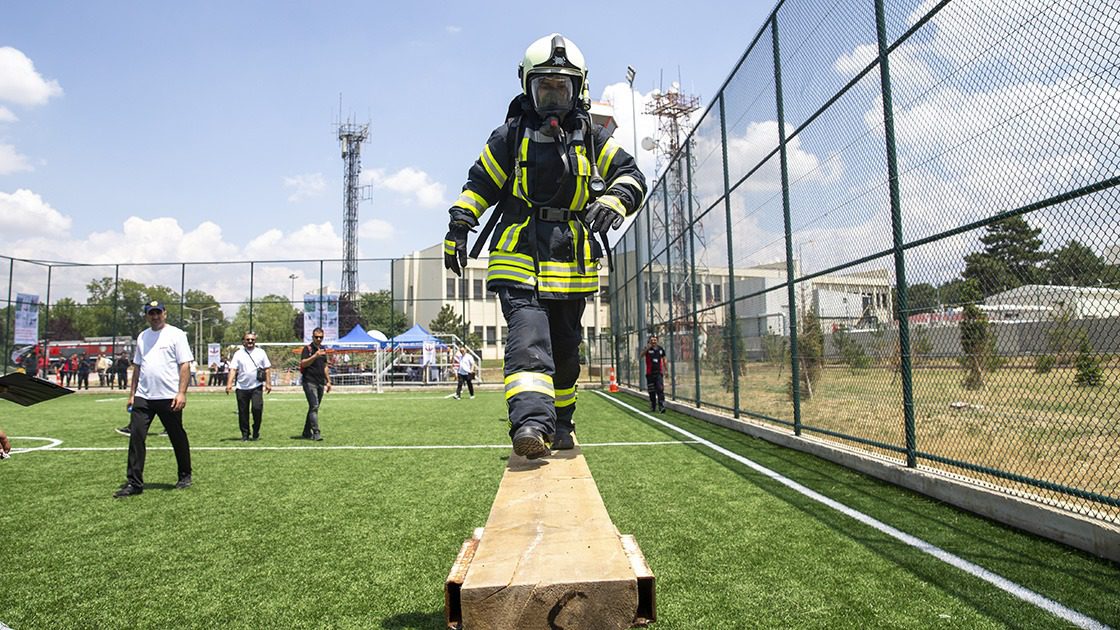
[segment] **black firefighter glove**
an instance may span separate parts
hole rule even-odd
[[[605,238],[610,229],[618,229],[623,224],[624,220],[623,215],[614,209],[600,201],[595,201],[587,209],[585,216],[588,225],[593,232],[597,232]]]
[[[452,220],[449,225],[449,229],[444,242],[444,265],[446,269],[450,270],[458,276],[462,277],[462,270],[466,267],[467,259],[467,237],[472,227],[464,221]]]

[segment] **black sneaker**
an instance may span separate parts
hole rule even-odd
[[[125,436],[131,436],[131,430],[129,425],[124,427],[114,429],[118,433]]]
[[[666,407],[662,406],[659,408],[659,412],[663,414],[667,412]]]
[[[191,475],[186,475],[181,477],[175,485],[175,489],[179,489],[180,490],[190,488],[192,485],[192,479]]]
[[[313,441],[322,441],[323,439],[319,433],[316,433],[312,435],[310,439]]]
[[[112,496],[116,498],[122,498],[142,494],[143,488],[126,483],[126,484],[116,491]]]
[[[245,442],[249,441],[249,436],[247,435],[242,435],[240,439],[241,442]]]
[[[527,425],[519,428],[515,433],[512,439],[514,453],[529,459],[536,459],[550,454],[550,450],[544,439],[545,434],[538,427]]]
[[[258,441],[260,438],[259,434],[257,434],[250,437],[251,441]]]

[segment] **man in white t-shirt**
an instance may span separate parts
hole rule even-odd
[[[456,391],[454,397],[458,401],[461,397],[462,385],[466,383],[469,391],[470,399],[474,398],[473,380],[476,369],[476,363],[473,356],[466,347],[460,347],[459,352],[456,370],[458,379]]]
[[[166,313],[163,303],[153,300],[145,306],[145,314],[150,327],[138,335],[132,361],[133,367],[128,407],[130,414],[130,436],[126,482],[113,496],[120,498],[141,494],[144,488],[143,473],[146,456],[146,437],[152,421],[158,416],[166,431],[173,447],[178,469],[177,489],[186,489],[192,485],[189,443],[182,421],[190,375],[189,365],[194,359],[185,332],[166,323]]]
[[[258,440],[263,416],[263,401],[262,388],[266,393],[271,393],[270,374],[271,365],[267,355],[263,349],[256,347],[256,332],[246,332],[243,336],[243,346],[234,353],[230,363],[230,377],[225,390],[228,395],[235,384],[239,423],[241,434],[241,441]],[[253,420],[252,433],[250,438],[249,414],[251,408]]]

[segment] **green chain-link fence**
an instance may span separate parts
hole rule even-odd
[[[598,340],[602,355],[613,355],[620,382],[639,388],[644,378],[638,352],[648,334],[659,333],[673,366],[666,387],[671,398],[824,439],[1115,523],[1120,521],[1120,216],[1120,6],[1110,0],[1067,2],[1049,0],[865,2],[790,0],[780,2],[651,191],[643,211],[617,244],[610,283],[614,335]]]

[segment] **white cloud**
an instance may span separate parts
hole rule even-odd
[[[28,162],[26,156],[18,153],[13,145],[5,144],[0,144],[0,175],[4,175],[22,171],[29,171],[34,169]]]
[[[24,238],[52,235],[68,231],[72,221],[45,202],[38,194],[26,189],[18,189],[14,194],[0,192],[0,241],[13,241]]]
[[[453,25],[450,25],[445,27],[446,32],[453,34],[456,34],[462,31],[462,27]]]
[[[374,169],[362,172],[361,182],[370,184],[376,189],[388,190],[403,196],[405,203],[415,204],[422,208],[434,208],[446,206],[450,203],[446,198],[446,188],[444,184],[435,181],[425,172],[412,167],[405,167],[388,175],[384,169]]]
[[[52,97],[62,96],[63,90],[56,80],[45,80],[36,70],[31,60],[19,50],[11,47],[0,47],[0,100],[27,106],[43,105]]]
[[[8,109],[0,105],[0,123],[10,123],[19,121],[17,116],[12,112]]]
[[[362,223],[359,227],[358,232],[359,238],[373,240],[392,240],[396,235],[395,227],[389,222],[379,219],[372,219]]]
[[[243,250],[243,258],[254,260],[287,259],[297,258],[302,259],[338,258],[343,249],[343,239],[335,232],[334,227],[329,221],[319,224],[311,224],[305,225],[293,232],[287,234],[276,228],[270,229],[250,241]]]
[[[303,174],[284,178],[284,188],[295,191],[288,198],[289,202],[295,203],[320,195],[326,189],[326,184],[322,173],[314,173],[310,174]]]
[[[647,104],[652,97],[652,93],[643,94],[637,90],[632,90],[627,82],[619,82],[605,86],[599,99],[611,105],[613,109],[613,117],[617,127],[613,135],[627,153],[635,154],[635,139],[634,130],[636,117],[637,140],[639,144],[643,138],[657,136],[658,126],[656,117],[644,113]],[[643,149],[638,146],[635,157],[640,168],[650,184],[656,176],[656,156],[654,152]]]

